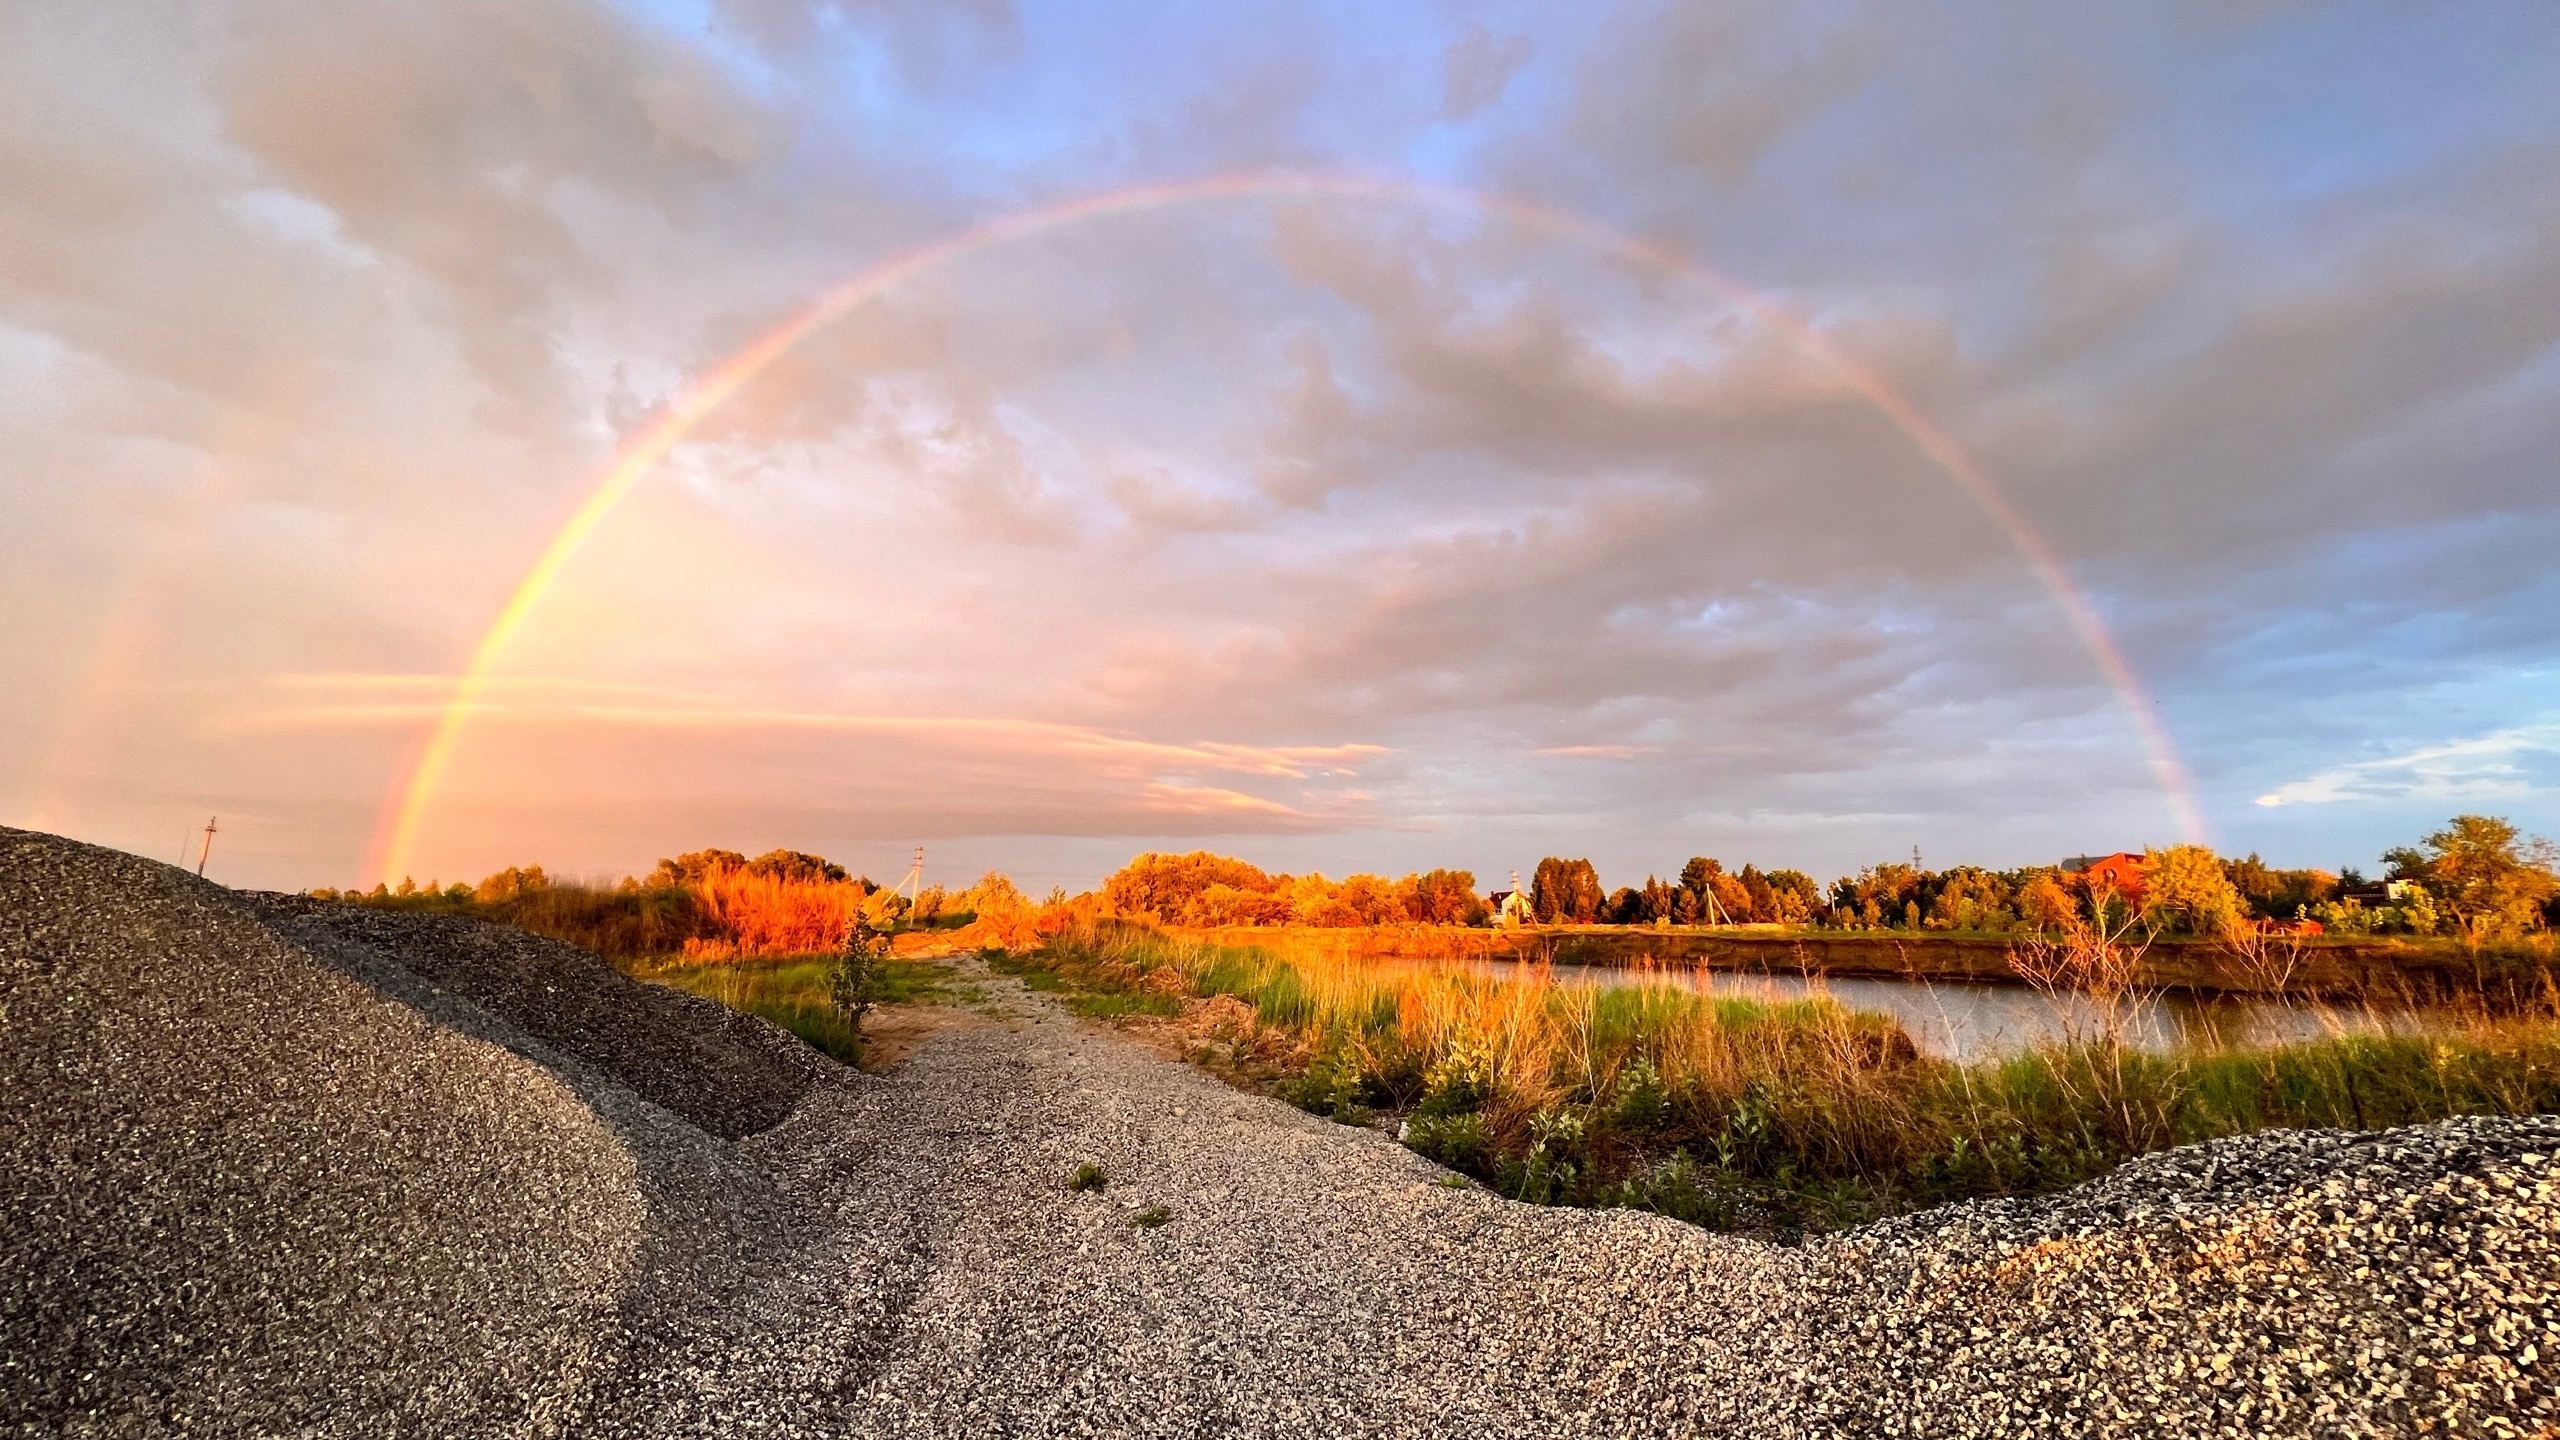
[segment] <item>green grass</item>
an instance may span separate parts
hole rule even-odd
[[[1069,1002],[1070,1009],[1080,1016],[1105,1019],[1139,1015],[1163,1017],[1180,1014],[1180,1003],[1176,997],[1156,993],[1126,994],[1105,992],[1074,995]]]
[[[1083,1162],[1078,1165],[1068,1178],[1066,1188],[1073,1193],[1100,1193],[1108,1186],[1108,1177],[1100,1166],[1092,1162]]]
[[[837,1013],[829,997],[827,974],[836,957],[816,954],[708,965],[676,965],[634,971],[638,978],[716,1000],[732,1008],[770,1020],[847,1065],[860,1063],[862,1039]],[[879,965],[877,1004],[953,1004],[970,997],[968,987],[952,984],[953,968],[940,962],[890,959]]]
[[[1510,1196],[1538,1202],[1650,1208],[1704,1224],[1787,1237],[1959,1199],[2042,1193],[2080,1183],[2148,1151],[2277,1127],[2375,1129],[2460,1115],[2560,1112],[2560,1013],[2479,1014],[2429,1037],[2348,1033],[2266,1049],[2147,1053],[2100,1037],[1971,1065],[1924,1057],[1895,1023],[1819,997],[1782,1002],[1703,996],[1673,983],[1596,990],[1425,969],[1282,961],[1264,952],[1190,944],[1130,925],[1067,934],[1035,954],[1004,957],[1001,967],[1093,1014],[1160,1013],[1172,969],[1192,995],[1232,995],[1248,1003],[1286,1063],[1252,1078],[1299,1106],[1347,1122],[1398,1121],[1409,1146]]]
[[[1158,1228],[1173,1219],[1173,1213],[1169,1208],[1162,1205],[1151,1205],[1138,1211],[1133,1217],[1133,1223],[1141,1228],[1149,1229]]]

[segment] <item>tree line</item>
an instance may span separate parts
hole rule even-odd
[[[1670,882],[1649,874],[1643,884],[1605,892],[1589,860],[1549,857],[1538,863],[1529,891],[1530,910],[1542,924],[1777,924],[1839,929],[2010,933],[2050,931],[2077,923],[2139,921],[2164,932],[2215,935],[2255,924],[2289,924],[2341,934],[2456,935],[2471,941],[2507,939],[2560,925],[2560,883],[2553,846],[2498,817],[2458,816],[2417,844],[2386,851],[2382,876],[2370,880],[2357,870],[2285,869],[2268,866],[2255,854],[2231,860],[2198,845],[2144,851],[2133,878],[2122,883],[2056,864],[1997,870],[1965,865],[1936,871],[1897,861],[1867,866],[1824,887],[1798,870],[1728,869],[1714,857],[1691,857]]]
[[[2157,931],[2211,936],[2271,923],[2342,934],[2452,935],[2477,944],[2560,927],[2560,886],[2553,847],[2497,817],[2460,816],[2415,844],[2385,852],[2382,875],[2270,867],[2255,855],[2230,860],[2193,845],[2146,851],[2127,879],[2053,865],[1996,870],[1968,865],[1936,870],[1894,860],[1821,884],[1804,871],[1691,857],[1672,876],[1606,890],[1588,858],[1545,857],[1535,867],[1524,899],[1539,924],[1684,926],[1754,924],[1849,930],[2006,934],[2050,933],[2084,923],[2146,925]],[[957,926],[989,917],[1047,926],[1110,915],[1188,926],[1487,925],[1496,916],[1471,871],[1443,868],[1390,876],[1272,873],[1239,858],[1207,852],[1139,854],[1090,893],[1033,901],[997,871],[962,889],[924,888],[912,899],[805,851],[777,850],[755,857],[710,848],[663,859],[647,875],[595,886],[559,881],[536,866],[507,867],[474,885],[377,887],[371,892],[312,891],[317,896],[485,915],[572,940],[606,955],[772,953],[824,949],[855,916],[874,930]]]

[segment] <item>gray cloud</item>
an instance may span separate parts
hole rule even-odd
[[[1463,121],[1500,102],[1513,77],[1535,54],[1535,44],[1524,35],[1498,34],[1480,21],[1470,21],[1450,44],[1443,57],[1444,75],[1441,116],[1450,121]]]
[[[2560,315],[2560,119],[2452,22],[2423,48],[2321,11],[2259,5],[2016,17],[1991,6],[1635,6],[1482,25],[1293,14],[1053,16],[1037,7],[722,1],[702,22],[545,0],[535,5],[13,9],[0,21],[0,602],[16,618],[0,715],[0,809],[147,848],[218,807],[267,883],[346,880],[423,712],[365,724],[261,729],[279,674],[450,672],[601,467],[689,381],[850,273],[1036,199],[1255,164],[1400,171],[1516,188],[1707,258],[1803,315],[1981,460],[2081,579],[2163,701],[2235,835],[2334,852],[2384,801],[2256,808],[2253,797],[2521,726],[2560,623],[2551,567]],[[1799,345],[1692,287],[1491,218],[1396,206],[1246,201],[1165,206],[979,251],[913,279],[810,339],[709,420],[588,543],[506,660],[508,679],[704,689],[744,709],[1042,721],[1144,744],[1386,748],[1340,774],[1274,775],[915,737],[494,719],[470,731],[437,867],[645,864],[609,846],[1014,837],[1031,868],[1100,864],[1151,838],[1235,842],[1291,866],[1506,865],[1588,848],[1613,878],[1701,850],[1823,868],[1906,848],[1999,861],[2171,836],[2130,726],[2007,535],[1912,443]],[[2307,34],[2339,70],[2285,69]]]

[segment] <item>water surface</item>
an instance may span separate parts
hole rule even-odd
[[[2048,996],[2029,987],[1965,982],[1769,975],[1724,971],[1556,965],[1552,975],[1560,983],[1616,987],[1667,981],[1715,995],[1784,1001],[1824,993],[1850,1009],[1889,1016],[1903,1026],[1924,1054],[1961,1061],[1996,1058],[2045,1042],[2099,1034],[2103,1018],[2094,1003],[2079,995]],[[2150,1049],[2265,1045],[2345,1033],[2405,1032],[2424,1027],[2424,1015],[2310,1001],[2180,993],[2131,1004],[2123,1029],[2134,1043]],[[1517,961],[1486,962],[1498,977],[1508,978],[1524,968]]]

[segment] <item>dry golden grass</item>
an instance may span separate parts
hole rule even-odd
[[[2465,1113],[2560,1109],[2560,1020],[2549,1014],[2468,1017],[2427,1036],[2345,1033],[2283,1046],[2160,1054],[2138,1050],[2112,1030],[1969,1066],[1923,1056],[1892,1020],[1852,1011],[1821,994],[1783,1003],[1716,994],[1708,976],[1656,969],[1619,988],[1559,983],[1548,967],[1310,957],[1286,961],[1255,951],[1179,941],[1143,926],[1107,921],[1077,926],[1010,962],[1056,990],[1234,997],[1286,1045],[1255,1044],[1257,1054],[1290,1057],[1281,1092],[1305,1107],[1351,1121],[1396,1112],[1409,1145],[1526,1199],[1644,1205],[1712,1223],[1778,1228],[1845,1223],[1937,1200],[2047,1190],[2088,1178],[2134,1153],[2280,1125],[2374,1128]]]
[[[839,948],[853,922],[862,915],[868,892],[852,881],[791,880],[740,870],[713,871],[688,887],[713,934],[685,941],[682,953],[688,963],[709,963],[745,957],[818,953]]]

